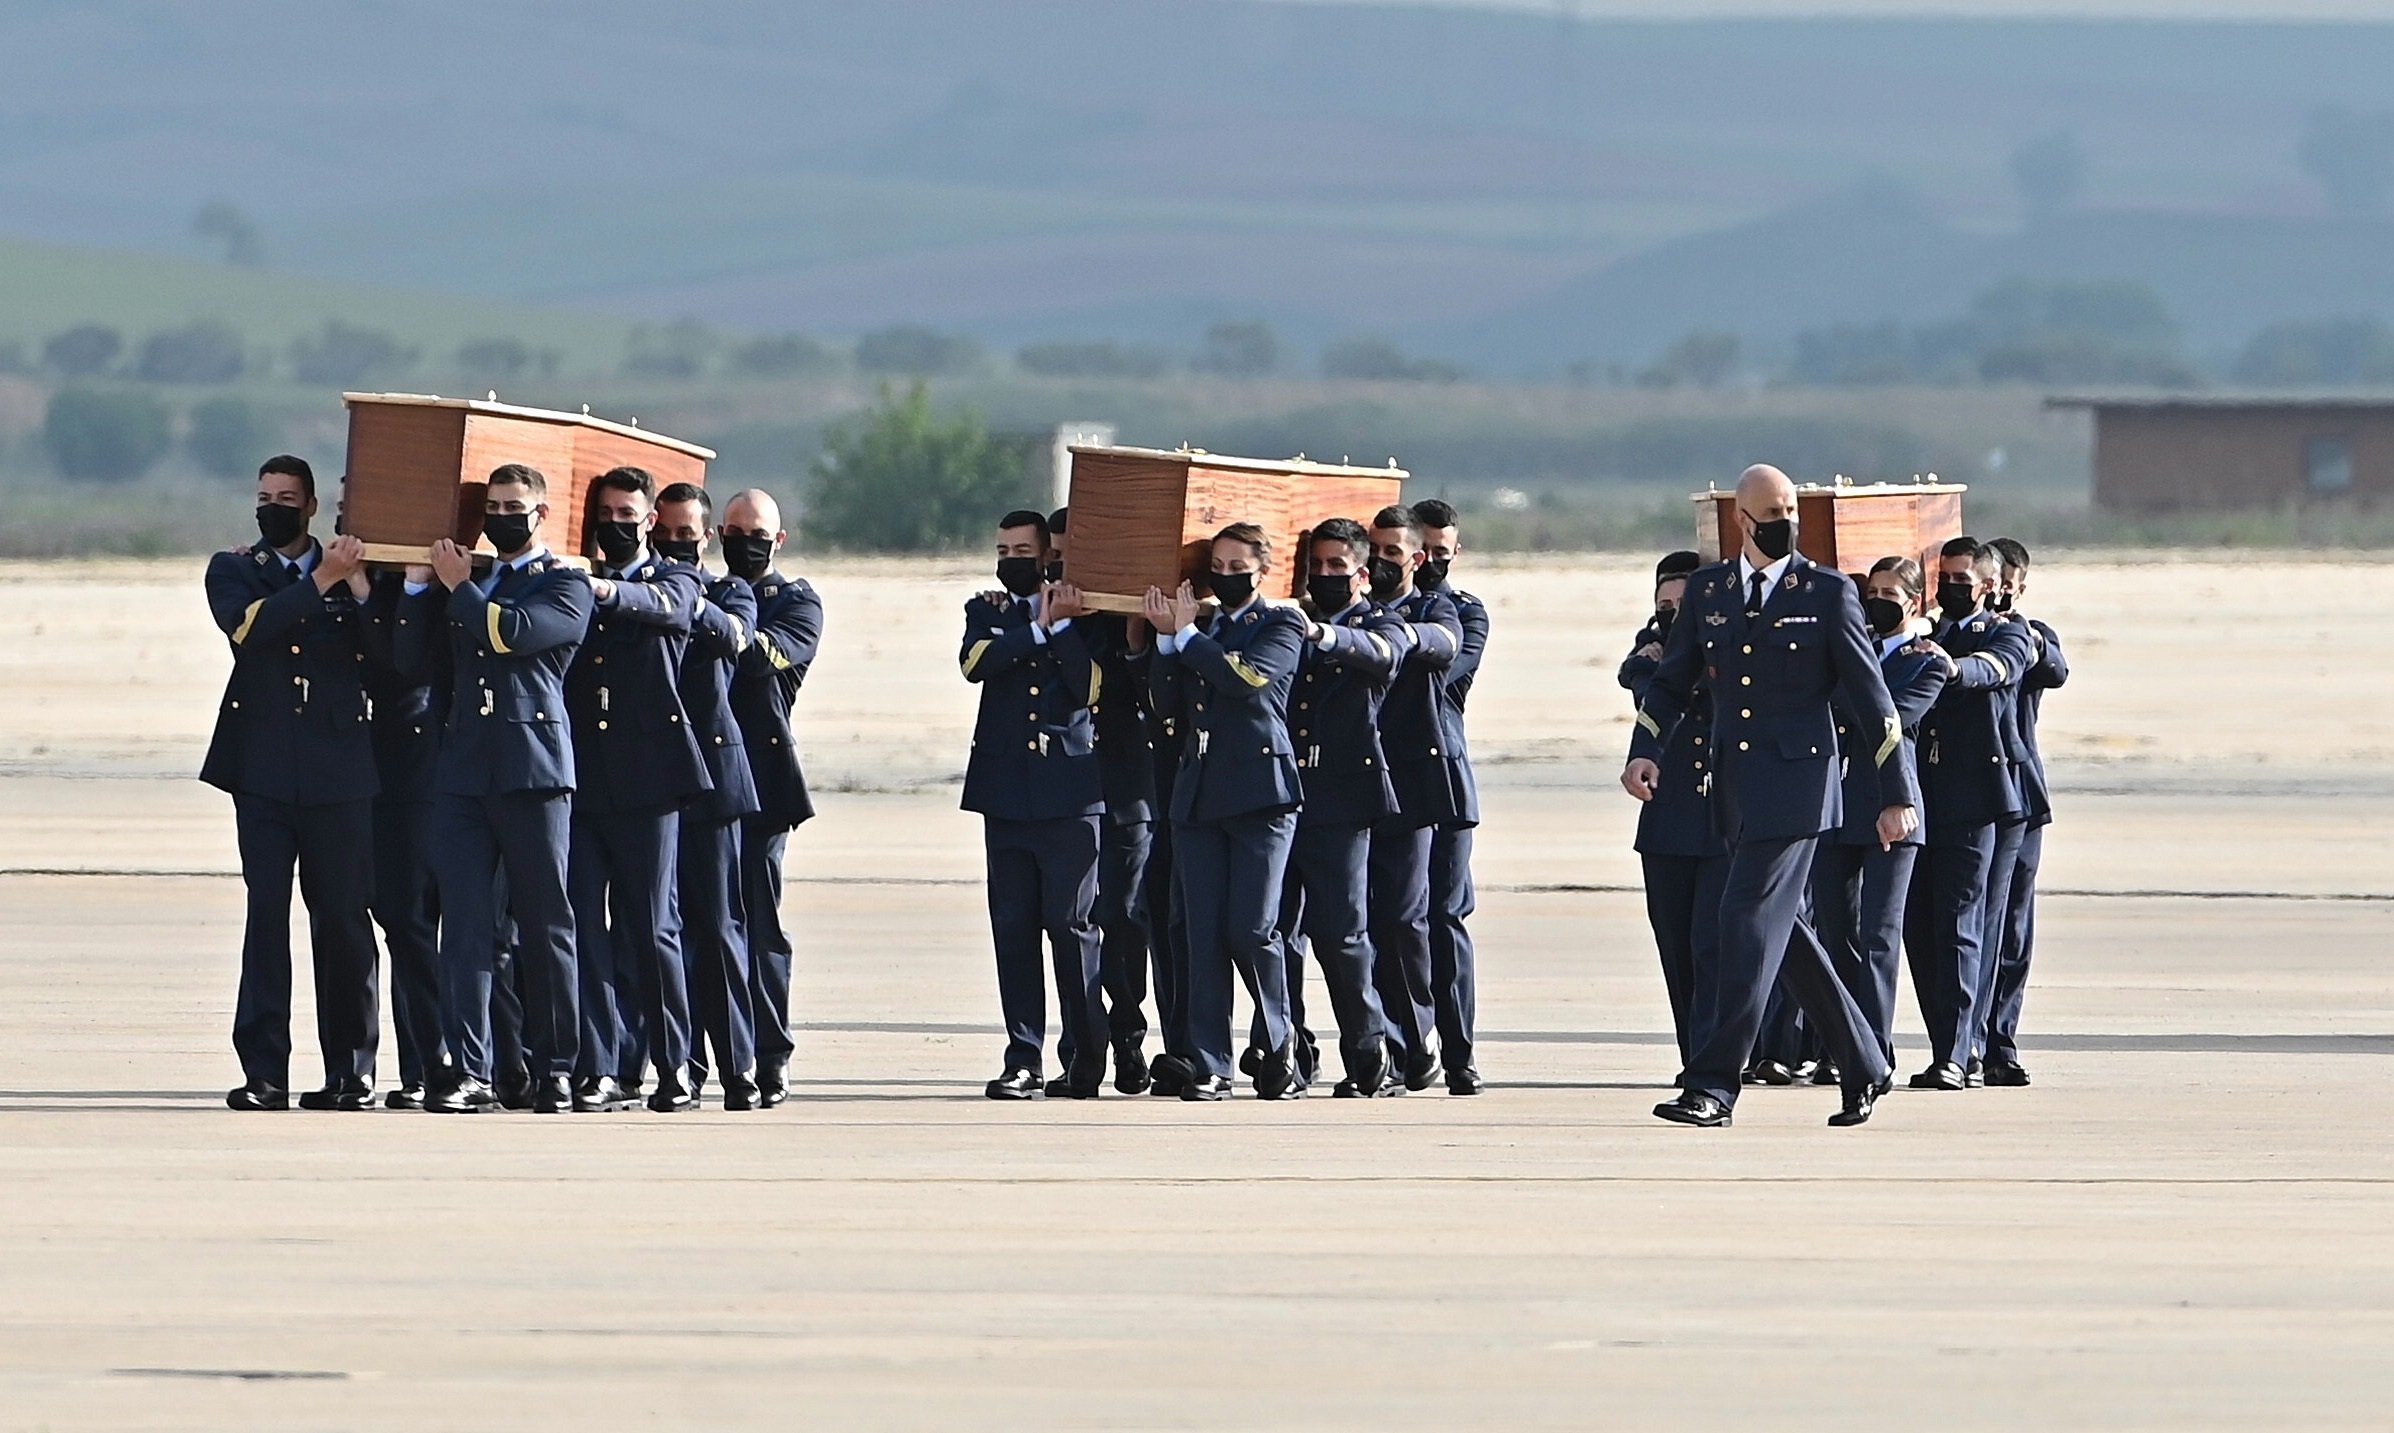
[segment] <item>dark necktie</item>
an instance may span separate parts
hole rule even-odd
[[[1752,577],[1749,599],[1744,613],[1749,621],[1755,620],[1761,615],[1765,601],[1766,575],[1758,570]]]

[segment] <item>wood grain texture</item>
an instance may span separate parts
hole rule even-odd
[[[1965,485],[1889,485],[1836,487],[1809,485],[1798,488],[1798,551],[1816,563],[1859,576],[1885,555],[1910,556],[1932,572],[1942,543],[1962,533],[1961,498]],[[1717,491],[1695,495],[1697,551],[1707,563],[1735,557],[1744,546],[1732,492]]]
[[[1294,597],[1303,586],[1302,540],[1314,525],[1337,515],[1367,523],[1381,507],[1401,501],[1402,470],[1363,470],[1289,460],[1283,463],[1206,454],[1129,449],[1074,449],[1066,577],[1089,593],[1097,610],[1136,612],[1140,597],[1150,585],[1170,590],[1183,580],[1203,582],[1213,537],[1231,523],[1251,522],[1264,529],[1270,544],[1270,570],[1259,590],[1276,597]]]

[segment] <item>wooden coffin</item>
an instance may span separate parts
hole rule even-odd
[[[1940,547],[1962,533],[1961,496],[1967,485],[1931,482],[1855,485],[1841,479],[1830,485],[1799,485],[1797,550],[1814,562],[1861,577],[1883,556],[1911,556],[1933,575]],[[1732,492],[1716,491],[1696,495],[1698,553],[1708,562],[1736,555],[1743,543]]]
[[[1097,610],[1136,614],[1148,586],[1172,590],[1182,580],[1197,580],[1202,593],[1214,534],[1235,522],[1252,522],[1263,528],[1271,541],[1271,568],[1258,589],[1271,598],[1292,598],[1304,589],[1304,538],[1315,525],[1334,517],[1350,517],[1368,526],[1379,509],[1400,502],[1405,471],[1393,465],[1379,469],[1288,460],[1245,459],[1186,449],[1171,451],[1118,447],[1073,446],[1069,491],[1070,529],[1065,574]]]
[[[682,481],[703,485],[711,450],[652,432],[576,413],[422,395],[344,393],[349,422],[344,508],[344,529],[365,541],[369,559],[382,562],[423,562],[433,541],[446,537],[490,551],[480,537],[484,490],[489,472],[506,463],[524,463],[547,477],[550,512],[540,531],[540,541],[560,557],[588,555],[587,497],[593,479],[610,468],[631,464],[651,472],[660,488]]]

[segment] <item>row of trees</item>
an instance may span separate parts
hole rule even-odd
[[[113,483],[133,481],[149,473],[172,452],[178,436],[193,465],[211,476],[237,478],[249,475],[264,456],[282,447],[283,427],[270,413],[243,399],[231,397],[208,398],[181,415],[163,399],[150,391],[69,384],[50,398],[41,432],[42,445],[59,473],[70,480]]]
[[[277,350],[253,346],[228,322],[211,319],[153,332],[134,342],[116,327],[98,323],[81,323],[47,337],[30,356],[19,346],[0,352],[0,368],[31,369],[70,380],[118,377],[163,384],[226,384],[275,372],[278,366],[299,382],[349,387],[399,378],[418,367],[423,354],[385,331],[335,320]],[[465,376],[494,380],[555,375],[562,357],[555,349],[537,349],[511,337],[473,339],[459,346],[450,359],[454,369]]]

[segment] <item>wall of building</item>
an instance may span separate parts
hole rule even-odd
[[[2193,408],[2099,409],[2096,420],[2094,499],[2099,508],[2130,513],[2276,506],[2310,497],[2305,450],[2313,438],[2342,438],[2349,446],[2353,482],[2345,501],[2378,502],[2394,500],[2394,408],[2203,409]]]

